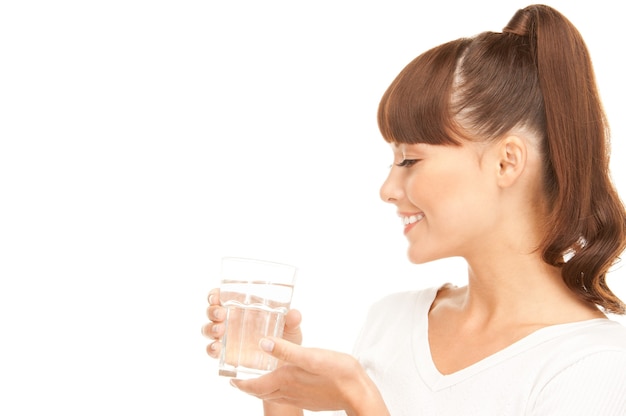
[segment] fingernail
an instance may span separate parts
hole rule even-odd
[[[267,352],[272,352],[274,348],[275,344],[274,342],[268,339],[264,338],[260,340],[259,345],[261,349]]]
[[[214,300],[214,295],[212,294],[210,294],[208,300],[209,300],[209,304],[212,305]]]
[[[221,328],[220,329],[220,325],[213,325],[211,330],[212,330],[213,333],[217,333]]]
[[[224,318],[224,314],[222,310],[220,309],[216,309],[214,313],[214,317],[217,319],[222,319]]]
[[[238,389],[238,386],[236,385],[234,380],[232,378],[230,381],[230,385],[233,386],[233,387]]]

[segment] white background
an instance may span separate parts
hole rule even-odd
[[[405,259],[406,244],[394,208],[379,201],[377,192],[390,164],[390,152],[377,131],[375,115],[379,98],[401,68],[423,51],[442,42],[488,30],[500,31],[516,10],[528,4],[520,1],[261,1],[4,1],[0,10],[0,415],[62,414],[69,415],[171,415],[260,414],[259,403],[232,389],[204,350],[207,343],[198,330],[205,321],[206,293],[218,283],[219,260],[222,255],[242,255],[290,263],[299,267],[299,281],[293,304],[304,313],[305,344],[349,352],[369,304],[386,293],[409,288],[420,288],[449,281],[463,284],[465,269],[456,259],[415,267]],[[626,129],[623,111],[622,18],[614,1],[547,1],[568,16],[584,35],[595,63],[600,90],[612,125],[614,178],[622,195],[626,195]],[[610,275],[615,291],[626,299],[626,271],[622,267]]]

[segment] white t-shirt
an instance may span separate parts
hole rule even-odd
[[[372,306],[361,334],[355,346],[354,354],[379,388],[392,416],[434,415],[438,416],[497,415],[552,415],[574,416],[579,415],[626,416],[626,327],[606,318],[551,326],[540,329],[500,351],[464,369],[449,375],[442,375],[433,364],[428,341],[428,312],[439,288],[420,291],[398,293],[386,297]]]

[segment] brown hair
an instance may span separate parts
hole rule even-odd
[[[549,213],[545,223],[547,232],[539,248],[545,262],[561,268],[563,280],[571,290],[584,300],[599,305],[608,312],[626,314],[626,305],[607,287],[606,274],[626,247],[626,212],[609,177],[609,131],[597,89],[590,57],[583,39],[572,23],[556,10],[544,5],[532,5],[517,12],[501,33],[485,32],[471,38],[463,38],[440,45],[420,55],[403,69],[384,94],[379,106],[378,121],[381,134],[388,142],[460,145],[459,138],[474,140],[497,140],[516,126],[528,129],[541,137],[544,160],[544,180]]]

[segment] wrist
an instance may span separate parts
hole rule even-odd
[[[263,406],[264,416],[303,416],[303,410],[290,405],[284,405],[263,401]]]

